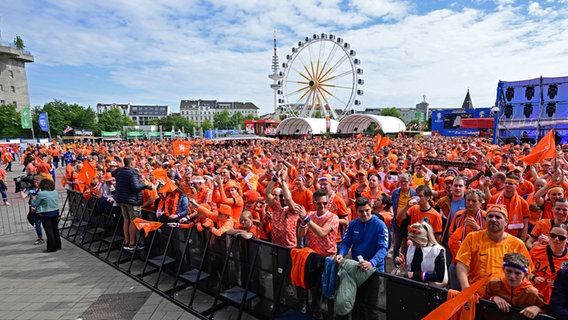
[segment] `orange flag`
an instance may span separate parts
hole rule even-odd
[[[167,174],[167,170],[162,168],[160,168],[153,170],[152,173],[156,179],[164,183],[167,182],[168,178]]]
[[[388,137],[383,137],[380,142],[379,145],[379,149],[385,146],[391,145],[393,143],[391,139]]]
[[[177,189],[177,185],[170,179],[168,178],[164,185],[158,190],[158,193],[166,194],[166,193],[174,191]]]
[[[96,174],[96,171],[90,163],[90,162],[86,160],[84,161],[83,162],[83,166],[80,171],[77,178],[78,180],[83,182],[88,185],[91,183]]]
[[[541,139],[531,152],[531,153],[524,157],[519,159],[527,165],[533,165],[546,159],[551,158],[556,158],[556,149],[554,129],[553,129]]]
[[[159,222],[149,221],[140,218],[136,218],[132,221],[138,230],[144,230],[146,236],[151,232],[157,230],[164,224]]]
[[[376,152],[380,150],[381,146],[382,136],[379,134],[377,134],[374,138],[375,142],[374,151]]]
[[[174,156],[182,155],[186,155],[189,154],[190,150],[190,141],[187,141],[177,140],[172,142]]]
[[[474,295],[476,294],[477,290],[487,283],[489,279],[489,275],[472,284],[469,288],[465,289],[460,293],[452,299],[447,301],[435,309],[426,316],[421,320],[429,320],[448,319],[452,317],[456,312],[460,310],[465,303]]]

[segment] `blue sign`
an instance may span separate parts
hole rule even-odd
[[[39,124],[39,125],[42,131],[47,132],[49,131],[49,125],[48,120],[47,113],[43,113],[39,114],[39,120],[38,118]]]

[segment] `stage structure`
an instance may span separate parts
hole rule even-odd
[[[568,135],[568,77],[547,78],[541,77],[535,79],[515,81],[498,81],[496,104],[498,108],[498,135],[501,140],[514,137],[521,137],[523,131],[527,131],[529,137],[538,140],[553,128],[558,132],[560,137]]]

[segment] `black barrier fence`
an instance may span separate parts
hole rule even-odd
[[[228,312],[233,319],[237,313],[237,318],[280,319],[307,319],[310,313],[309,292],[291,285],[290,276],[291,263],[290,249],[257,239],[245,239],[228,235],[217,237],[207,230],[199,233],[195,227],[189,229],[171,228],[165,224],[145,236],[137,235],[139,245],[132,252],[123,248],[122,216],[119,207],[114,207],[105,200],[92,197],[88,200],[81,194],[69,191],[60,222],[61,235],[68,240],[196,316],[203,319],[222,318]],[[421,319],[445,301],[447,294],[446,290],[385,273],[379,273],[381,295],[378,308],[382,313],[379,319]],[[479,320],[497,314],[503,319],[524,319],[516,310],[507,314],[501,313],[493,302],[482,300],[477,308]],[[142,219],[156,221],[155,213],[143,210]],[[332,318],[333,312],[324,307],[324,312]],[[535,319],[554,319],[545,315],[541,315]]]

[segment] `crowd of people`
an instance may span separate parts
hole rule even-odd
[[[378,278],[371,275],[375,271],[393,270],[397,275],[436,286],[462,290],[487,277],[493,278],[478,290],[479,296],[491,298],[504,313],[512,306],[520,309],[525,316],[532,318],[542,311],[564,316],[568,309],[566,280],[554,280],[568,264],[567,246],[568,186],[568,145],[556,145],[556,156],[532,162],[522,160],[533,153],[534,145],[525,144],[495,146],[477,137],[458,137],[396,138],[382,144],[378,138],[358,136],[353,138],[270,141],[240,140],[213,143],[203,140],[163,142],[159,141],[104,142],[28,147],[21,155],[27,173],[56,181],[66,188],[104,199],[102,211],[118,205],[124,217],[125,250],[136,250],[134,220],[144,210],[156,211],[157,218],[171,227],[207,229],[219,236],[225,233],[257,238],[290,248],[308,248],[346,268],[352,263],[362,274],[369,273],[357,290],[352,315],[374,318],[378,303]],[[60,161],[65,168],[65,175],[57,178],[54,173]],[[48,242],[52,231],[46,229],[49,250],[61,245]],[[517,291],[527,294],[514,299],[506,295]],[[320,318],[319,303],[310,312]],[[391,256],[392,265],[387,265],[387,255]],[[322,293],[314,292],[314,297],[320,298]]]

